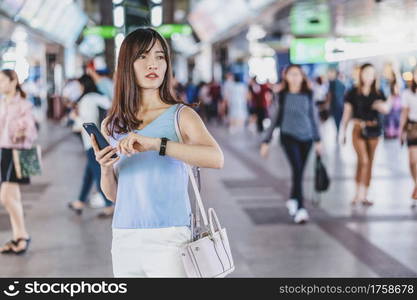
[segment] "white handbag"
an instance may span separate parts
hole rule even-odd
[[[190,166],[186,164],[187,171],[196,197],[196,216],[192,218],[192,224],[191,228],[192,234],[192,241],[181,248],[181,256],[186,273],[188,277],[207,278],[215,278],[224,277],[234,271],[234,265],[227,234],[226,229],[221,227],[219,220],[213,208],[208,208],[208,218],[205,210],[197,184],[192,170]],[[185,105],[178,105],[175,115],[175,127],[177,135],[182,144],[182,138],[179,127],[179,112]],[[204,231],[202,230],[198,215],[198,210],[202,218],[204,226],[208,230]]]

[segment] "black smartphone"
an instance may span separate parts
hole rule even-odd
[[[91,123],[83,123],[83,127],[89,135],[90,137],[92,133],[93,134],[95,138],[99,148],[101,150],[109,146],[109,144],[96,125],[97,124]],[[117,154],[115,154],[110,158],[116,158],[118,157]]]

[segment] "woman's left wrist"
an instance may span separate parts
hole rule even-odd
[[[161,138],[155,138],[154,141],[154,149],[152,150],[156,151],[159,151],[161,146]]]

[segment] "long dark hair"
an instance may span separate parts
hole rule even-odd
[[[181,103],[185,104],[183,100],[177,98],[172,85],[172,68],[169,48],[165,39],[155,30],[148,27],[137,29],[126,36],[121,45],[119,54],[115,79],[115,90],[113,103],[108,115],[106,126],[111,136],[115,133],[126,133],[136,129],[141,125],[142,121],[137,118],[137,114],[141,105],[140,92],[140,88],[137,83],[133,66],[134,62],[144,53],[148,51],[159,41],[163,49],[167,67],[163,82],[159,88],[160,97],[163,102],[167,104],[174,104]]]
[[[16,81],[16,90],[20,95],[22,99],[24,99],[26,98],[26,94],[23,90],[18,80],[18,78],[17,74],[14,70],[10,69],[4,69],[0,71],[0,72],[9,78],[10,81]]]
[[[289,91],[289,84],[287,80],[286,81],[286,76],[291,69],[294,68],[299,70],[303,78],[300,91],[301,92],[298,93],[311,95],[312,91],[309,86],[307,76],[300,65],[295,64],[291,64],[285,69],[283,79],[283,88],[281,92],[284,93],[288,93]]]
[[[416,70],[417,72],[417,67],[415,67],[412,71],[412,79],[410,88],[413,93],[416,93],[417,89],[417,85],[416,81],[417,79],[414,74],[415,74]]]
[[[369,63],[365,63],[361,65],[359,71],[359,80],[358,84],[357,91],[358,94],[362,94],[362,90],[364,85],[364,83],[362,79],[362,75],[364,70],[369,67],[373,68],[375,71],[375,67],[371,64]],[[377,86],[377,80],[376,75],[371,85],[370,93],[373,94],[379,94]]]
[[[86,94],[93,93],[99,93],[98,89],[94,81],[91,76],[87,75],[84,75],[77,79],[83,88],[83,92],[79,98],[78,98],[77,102],[83,98]]]

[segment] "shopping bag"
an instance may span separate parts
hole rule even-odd
[[[327,191],[330,185],[330,179],[328,175],[327,171],[321,159],[321,155],[316,155],[315,168],[315,190],[318,192],[322,192]]]
[[[41,156],[41,149],[40,145],[36,145],[29,149],[13,149],[12,154],[13,152],[13,161],[17,178],[21,179],[41,174],[42,169]]]

